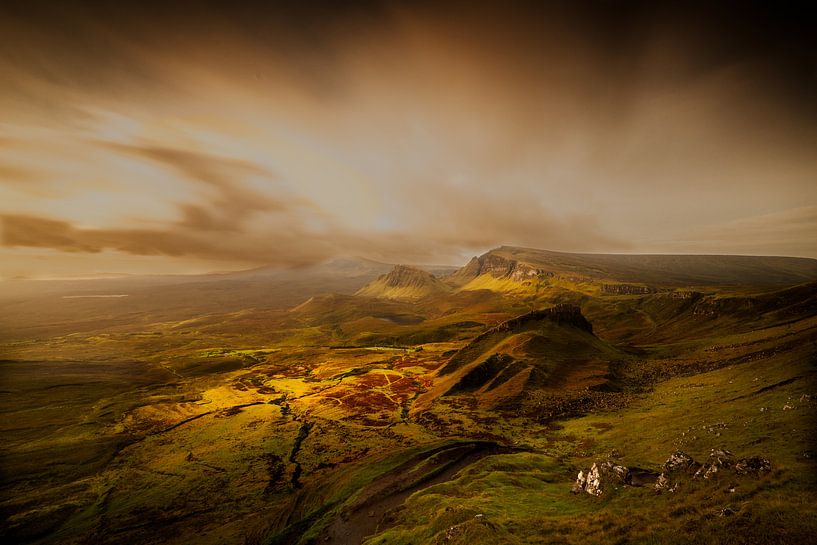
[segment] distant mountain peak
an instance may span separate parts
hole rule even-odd
[[[406,265],[396,265],[390,272],[381,276],[357,292],[357,295],[377,298],[398,299],[418,299],[433,295],[447,293],[450,289],[432,274],[424,270]]]
[[[421,285],[431,282],[436,278],[431,273],[408,265],[396,265],[390,272],[383,276],[388,285],[394,287],[400,286]]]

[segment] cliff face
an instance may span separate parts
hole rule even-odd
[[[697,286],[731,286],[744,285],[789,287],[817,280],[817,259],[753,256],[705,255],[649,255],[570,253],[506,246],[500,246],[473,260],[446,280],[451,284],[458,287],[466,284],[481,274],[496,278],[531,279],[535,276],[557,276],[571,282],[601,282],[612,284],[646,285],[660,290],[672,288],[689,288]]]
[[[496,278],[507,278],[519,282],[545,276],[552,276],[552,274],[543,270],[522,262],[489,252],[478,257],[473,257],[465,266],[446,278],[447,283],[459,287],[482,275],[488,274]]]

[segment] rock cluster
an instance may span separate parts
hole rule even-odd
[[[667,474],[668,473],[661,473],[656,481],[653,489],[659,492],[663,491],[674,492],[678,489],[678,485],[677,481],[673,486]]]
[[[663,470],[654,487],[656,491],[675,491],[678,486],[677,482],[671,486],[669,474],[685,473],[691,475],[693,479],[711,479],[724,470],[731,469],[738,475],[758,475],[771,470],[771,462],[767,459],[757,456],[743,458],[736,460],[730,451],[723,449],[712,449],[707,461],[703,463],[697,462],[683,452],[678,451],[670,455],[662,467]]]
[[[606,294],[621,295],[643,295],[657,293],[656,289],[648,286],[625,284],[602,284],[601,291]]]
[[[739,475],[758,475],[767,472],[771,470],[771,464],[769,460],[758,456],[752,456],[752,457],[740,459],[734,465],[734,471]]]
[[[676,481],[672,482],[671,475],[687,474],[694,479],[711,479],[724,470],[731,470],[738,475],[758,475],[771,470],[771,461],[759,456],[753,456],[736,460],[730,451],[723,449],[712,449],[706,462],[700,463],[682,451],[678,451],[670,455],[663,465],[660,473],[638,468],[629,468],[610,461],[596,462],[587,470],[580,471],[571,490],[575,495],[584,492],[594,496],[600,496],[611,486],[621,485],[636,486],[646,486],[652,484],[656,492],[675,492],[680,484]]]
[[[585,492],[594,496],[601,496],[608,487],[617,485],[642,486],[654,482],[658,477],[657,473],[639,468],[630,468],[607,461],[594,463],[589,470],[579,472],[576,480],[571,491],[575,494]]]
[[[672,473],[680,471],[688,471],[695,466],[696,462],[688,455],[681,451],[677,451],[676,453],[671,454],[661,468],[667,473]]]

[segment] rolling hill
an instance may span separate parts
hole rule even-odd
[[[434,401],[442,396],[473,396],[480,407],[487,408],[518,402],[521,396],[535,390],[581,390],[600,387],[607,382],[608,362],[623,357],[616,349],[593,335],[593,329],[578,307],[563,304],[530,312],[503,322],[483,332],[454,354],[438,372],[434,387],[418,398],[414,408],[421,410],[429,408]]]

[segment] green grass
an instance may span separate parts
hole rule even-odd
[[[450,480],[418,491],[391,516],[393,523],[368,543],[806,543],[815,530],[815,402],[815,365],[817,320],[806,313],[743,312],[743,297],[760,298],[766,306],[778,297],[711,288],[706,295],[720,316],[699,316],[687,302],[660,293],[641,297],[599,295],[597,284],[557,278],[529,292],[466,291],[412,304],[329,297],[297,312],[246,310],[177,321],[141,321],[80,333],[7,343],[1,348],[17,361],[4,364],[2,514],[8,518],[3,536],[22,543],[147,542],[219,544],[309,541],[371,486],[410,458],[446,442],[487,438],[530,450],[481,459]],[[585,416],[553,423],[538,404],[540,393],[557,405],[565,400],[538,383],[527,389],[515,413],[507,407],[479,405],[468,394],[434,397],[442,377],[435,372],[462,346],[493,323],[559,301],[581,303],[599,338],[543,327],[544,349],[522,343],[484,346],[487,356],[501,348],[548,369],[579,369],[590,360],[611,361],[610,381],[620,392],[578,390],[578,395],[611,403],[587,403]],[[775,470],[759,479],[723,477],[715,481],[684,481],[678,493],[657,495],[648,489],[621,488],[599,498],[568,493],[576,473],[615,448],[624,454],[618,463],[656,469],[677,448],[703,460],[713,447],[726,447],[738,456],[761,455],[771,459]],[[384,408],[356,407],[367,394],[399,400]],[[291,462],[290,454],[305,423],[312,425]],[[428,409],[414,412],[424,390],[432,393]],[[301,465],[303,489],[291,486],[296,464]],[[717,516],[726,505],[738,512],[730,517]],[[47,366],[32,363],[50,355]]]
[[[400,523],[367,541],[367,545],[429,543],[633,543],[781,543],[807,542],[817,527],[814,459],[804,457],[816,440],[814,426],[817,404],[803,396],[814,393],[816,367],[810,342],[798,348],[770,357],[701,374],[668,380],[624,410],[600,413],[562,422],[557,431],[538,438],[527,438],[538,451],[487,458],[462,471],[456,480],[428,488],[412,496],[396,517]],[[669,454],[680,448],[702,462],[715,447],[729,449],[737,456],[762,455],[773,461],[773,472],[757,478],[724,474],[714,481],[693,481],[684,477],[679,492],[658,494],[647,488],[620,487],[596,498],[587,495],[573,496],[568,492],[577,471],[606,456],[614,448],[624,453],[619,464],[658,469]],[[726,506],[738,513],[729,517],[718,516]],[[793,382],[755,393],[762,389],[795,378]],[[787,402],[795,409],[782,410]]]

